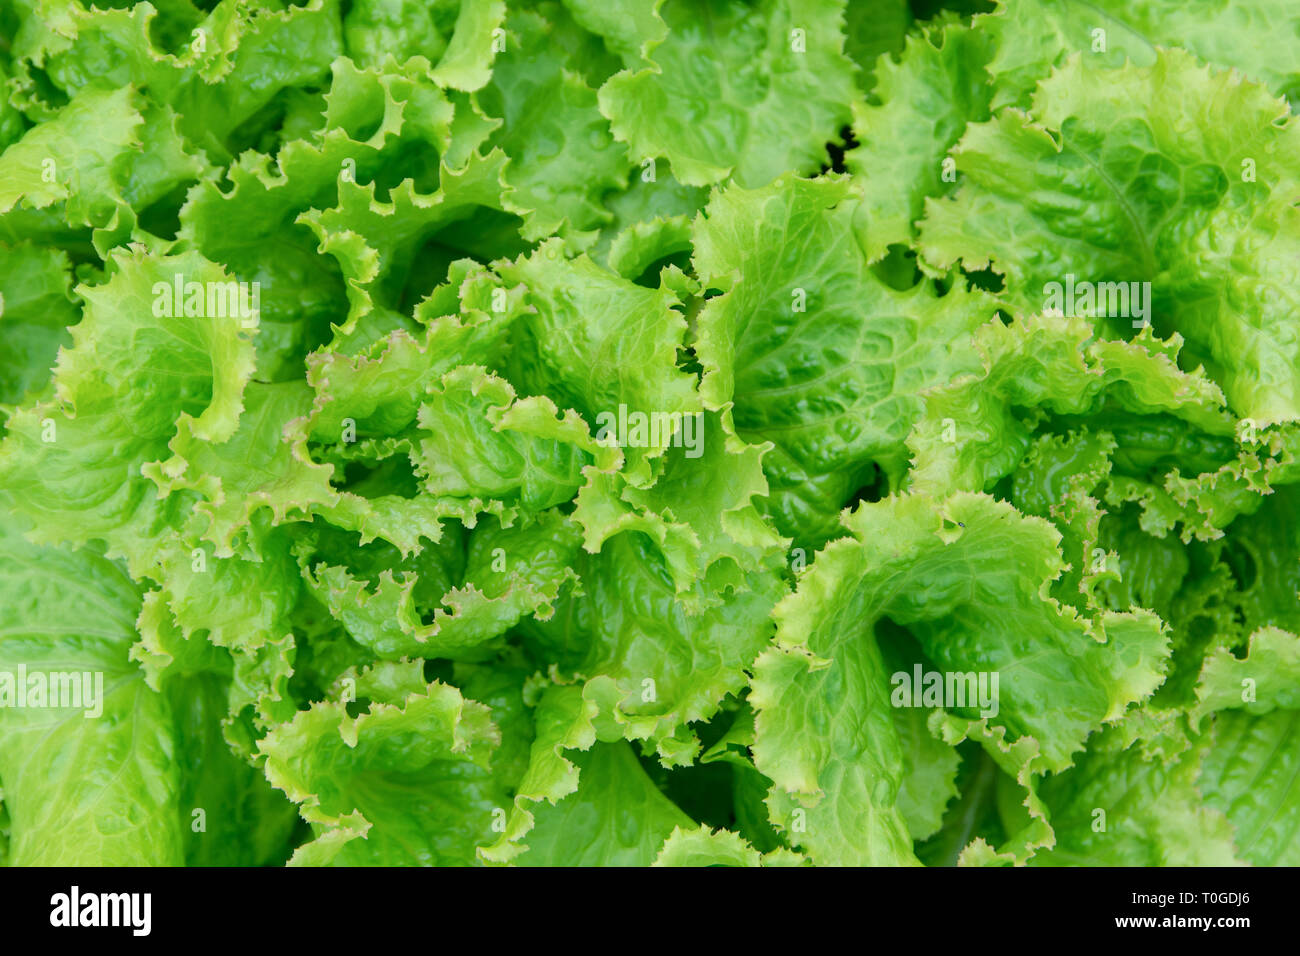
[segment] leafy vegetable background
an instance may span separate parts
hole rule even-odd
[[[1014,0],[996,9],[876,0],[352,0],[114,3],[0,0],[0,506],[0,669],[103,671],[108,699],[99,720],[66,710],[0,708],[0,860],[32,864],[1300,864],[1300,132],[1285,99],[1300,92],[1300,10],[1291,0]],[[1000,672],[999,712],[890,707],[890,673],[924,669]],[[1152,324],[1044,312],[1043,287],[1064,277],[1152,283]],[[176,277],[260,283],[260,319],[153,315],[153,286]],[[703,415],[703,453],[597,442],[597,415],[619,408]]]

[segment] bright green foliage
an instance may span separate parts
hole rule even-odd
[[[11,865],[312,866],[1300,865],[1300,120],[1300,13],[1288,0],[911,2],[887,0],[164,0],[137,4],[0,0],[0,862]]]
[[[822,160],[826,142],[837,138],[848,118],[847,105],[853,93],[853,63],[844,53],[843,3],[832,0],[759,0],[754,4],[720,0],[623,0],[622,4],[648,20],[637,51],[625,35],[627,21],[611,27],[606,41],[621,54],[627,69],[611,78],[600,91],[600,106],[618,138],[628,143],[634,161],[666,156],[678,181],[690,185],[707,185],[727,178],[752,189],[787,171],[813,172]],[[574,8],[595,7],[595,3],[574,3]]]

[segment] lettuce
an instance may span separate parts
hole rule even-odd
[[[1300,14],[1284,1],[950,4],[824,0],[321,0],[113,5],[0,0],[0,859],[9,865],[310,866],[1296,865],[1300,810],[1300,142]]]

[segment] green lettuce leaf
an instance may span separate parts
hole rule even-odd
[[[906,466],[905,439],[921,408],[921,391],[977,370],[977,354],[970,346],[972,332],[993,315],[993,304],[981,292],[951,289],[943,296],[928,282],[898,292],[871,270],[868,257],[855,238],[855,224],[869,212],[849,179],[784,179],[750,192],[734,187],[716,193],[696,223],[694,265],[703,285],[724,291],[708,300],[698,318],[695,349],[705,373],[699,390],[707,407],[723,412],[725,424],[751,445],[773,444],[763,460],[772,488],[764,508],[782,533],[816,547],[837,531],[837,516],[880,468],[890,488],[896,487]]]
[[[1161,682],[1170,647],[1158,618],[1146,612],[1100,615],[1090,622],[1045,596],[1046,585],[1061,569],[1052,529],[982,495],[958,495],[943,503],[913,495],[863,506],[844,520],[854,536],[830,543],[800,581],[798,591],[777,608],[777,643],[757,662],[752,697],[757,713],[756,766],[775,781],[769,805],[791,839],[819,862],[911,862],[914,858],[899,804],[904,757],[890,711],[901,685],[887,673],[876,638],[882,618],[909,629],[940,673],[991,672],[1000,675],[996,712],[981,711],[982,701],[948,702],[956,714],[983,718],[1011,743],[1032,747],[1037,769],[1063,770],[1093,730],[1122,717],[1128,706],[1149,696]]]
[[[685,185],[706,185],[731,177],[743,186],[756,189],[785,171],[813,172],[824,159],[826,144],[836,139],[848,118],[854,87],[852,61],[843,53],[843,4],[832,0],[762,0],[756,6],[712,0],[669,0],[653,6],[666,27],[660,40],[642,34],[644,57],[626,35],[634,20],[614,24],[608,35],[611,46],[623,55],[627,69],[611,78],[600,90],[600,104],[617,138],[626,142],[635,163],[666,156],[676,179]]]
[[[908,35],[898,63],[887,56],[881,58],[871,99],[854,102],[853,127],[859,144],[845,153],[845,165],[859,180],[872,213],[866,227],[865,248],[870,260],[882,257],[891,243],[910,243],[914,235],[913,224],[923,216],[925,198],[944,194],[956,180],[956,167],[947,168],[945,158],[970,123],[987,120],[993,88],[985,68],[990,55],[990,43],[985,33],[952,22]]]
[[[529,849],[514,861],[519,866],[647,866],[654,863],[664,842],[678,827],[690,826],[691,820],[657,789],[640,765],[629,743],[597,743],[591,750],[575,754],[573,760],[579,775],[578,790],[555,805],[540,803],[537,808],[535,825],[527,839]],[[576,831],[591,835],[586,840],[576,841],[571,838]]]
[[[963,182],[954,199],[929,201],[921,233],[922,256],[931,268],[944,269],[959,261],[968,269],[991,267],[1005,278],[1005,297],[1014,310],[1027,314],[1053,307],[1052,283],[1150,283],[1141,309],[1109,295],[1096,318],[1099,330],[1150,323],[1161,335],[1177,332],[1187,341],[1186,363],[1201,363],[1222,388],[1233,411],[1261,426],[1300,417],[1300,353],[1289,335],[1273,327],[1291,299],[1296,246],[1300,131],[1283,103],[1238,76],[1201,67],[1187,53],[1162,51],[1152,65],[1102,72],[1074,56],[1038,86],[1029,115],[1006,109],[987,122],[971,125],[954,153]],[[1210,104],[1215,121],[1190,123],[1184,112],[1187,103]],[[1088,312],[1087,299],[1064,306]],[[1250,248],[1249,264],[1231,250]],[[1007,169],[1026,171],[1009,179]]]
[[[180,810],[182,783],[168,702],[146,686],[143,676],[128,659],[140,597],[139,590],[119,566],[89,551],[70,553],[28,546],[12,528],[4,528],[0,575],[4,597],[0,619],[0,691],[8,698],[0,709],[0,776],[12,832],[9,848],[10,865],[182,865],[186,840]],[[59,675],[71,675],[77,691],[90,691],[89,696],[58,699],[82,706],[51,706],[57,699],[40,700],[18,685],[21,672],[58,691]],[[15,691],[27,701],[27,707],[12,706]]]
[[[1256,866],[1294,866],[1298,857],[1295,835],[1296,806],[1300,805],[1300,791],[1297,787],[1297,757],[1296,736],[1300,731],[1300,714],[1294,709],[1277,711],[1261,717],[1237,711],[1216,714],[1211,736],[1213,744],[1204,760],[1198,785],[1206,805],[1224,814],[1233,825],[1235,846],[1240,855]]]
[[[1033,856],[1032,865],[1178,866],[1229,866],[1242,864],[1234,844],[1233,825],[1222,811],[1204,797],[1197,784],[1204,764],[1212,750],[1205,739],[1190,739],[1176,727],[1160,734],[1154,742],[1143,738],[1131,743],[1123,729],[1109,730],[1090,745],[1089,752],[1074,769],[1042,781],[1040,791],[1049,809],[1057,843]]]
[[[582,66],[558,50],[552,27],[541,17],[529,11],[514,11],[506,24],[510,42],[493,69],[492,84],[480,94],[480,102],[491,115],[500,117],[503,123],[491,142],[512,157],[504,177],[512,189],[511,204],[526,208],[524,238],[534,239],[557,233],[573,239],[581,248],[595,238],[594,230],[611,219],[602,202],[603,194],[623,188],[629,167],[624,146],[615,142],[608,123],[599,111],[596,93],[577,70]]]
[[[785,850],[778,850],[762,855],[737,834],[725,830],[711,831],[706,824],[698,829],[691,830],[675,829],[666,841],[652,865],[663,867],[695,867],[718,866],[749,867],[772,866],[801,866],[803,861],[798,855]]]
[[[493,778],[487,764],[501,737],[485,705],[464,698],[455,687],[435,682],[392,703],[372,703],[368,711],[352,717],[342,702],[323,702],[297,714],[291,722],[272,729],[259,745],[268,779],[299,805],[302,818],[312,825],[315,839],[298,849],[292,862],[302,865],[463,865],[474,861],[476,848],[491,836],[492,809],[506,804],[505,786]]]
[[[35,520],[34,540],[80,544],[97,538],[108,542],[111,554],[128,556],[138,567],[147,562],[156,534],[180,521],[171,511],[187,509],[159,502],[152,483],[139,472],[143,464],[167,457],[167,445],[180,427],[205,440],[222,443],[237,430],[245,386],[253,372],[253,349],[244,320],[234,315],[157,315],[158,287],[173,288],[175,281],[215,284],[230,281],[223,271],[195,253],[160,257],[138,252],[114,254],[115,274],[103,285],[77,287],[85,303],[83,321],[72,328],[72,347],[60,353],[54,374],[55,396],[17,412],[8,420],[6,437],[0,447],[0,495],[5,504]]]

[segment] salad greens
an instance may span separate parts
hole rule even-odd
[[[906,3],[901,0],[162,0],[142,3],[0,0],[0,862],[22,865],[1300,865],[1300,123],[1300,9],[1285,0]]]

